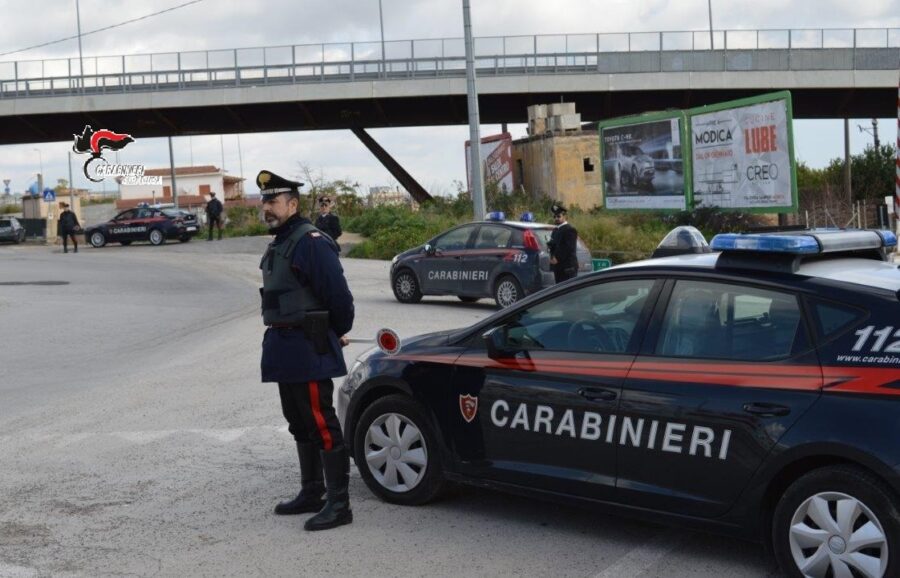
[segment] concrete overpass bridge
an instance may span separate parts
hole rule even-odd
[[[52,60],[0,62],[0,144],[67,140],[85,124],[131,132],[139,137],[254,132],[463,124],[467,122],[464,48],[462,38],[385,42],[348,43],[97,57]],[[496,37],[475,39],[481,119],[483,123],[525,122],[528,104],[573,101],[586,121],[652,110],[689,107],[776,90],[792,90],[795,118],[893,117],[900,56],[900,28],[889,29],[741,30],[716,31],[712,51],[708,31]]]
[[[466,124],[467,116],[464,40],[456,38],[401,41],[285,46],[223,50],[8,62],[0,62],[0,144],[67,141],[86,124],[141,137],[334,129],[351,129],[417,199],[428,195],[364,130],[368,128]],[[900,62],[900,28],[885,29],[743,30],[707,31],[521,36],[477,38],[475,46],[481,120],[485,124],[525,122],[527,105],[563,101],[574,102],[585,121],[669,108],[686,108],[777,90],[792,91],[795,118],[893,117]]]

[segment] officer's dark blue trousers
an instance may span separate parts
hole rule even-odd
[[[326,379],[302,383],[278,383],[283,413],[289,425],[289,431],[298,443],[314,443],[319,449],[330,451],[343,446],[343,435],[333,405],[333,379]]]

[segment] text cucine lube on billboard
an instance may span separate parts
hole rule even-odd
[[[673,111],[621,118],[599,123],[601,154],[604,164],[603,193],[605,206],[609,209],[681,210],[686,208],[708,207],[759,212],[788,212],[796,210],[797,203],[790,92],[780,92],[683,111]]]
[[[792,119],[790,93],[783,92],[719,104],[689,111],[691,146],[693,197],[694,205],[766,212],[788,212],[796,210],[797,203],[795,170],[792,137]]]

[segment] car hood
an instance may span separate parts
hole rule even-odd
[[[424,244],[407,250],[401,253],[397,254],[394,258],[394,262],[402,260],[412,256],[421,254],[424,249]]]

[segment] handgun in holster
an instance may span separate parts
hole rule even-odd
[[[300,323],[300,326],[309,340],[313,343],[317,354],[322,355],[330,352],[330,346],[328,337],[329,323],[329,311],[307,311]]]

